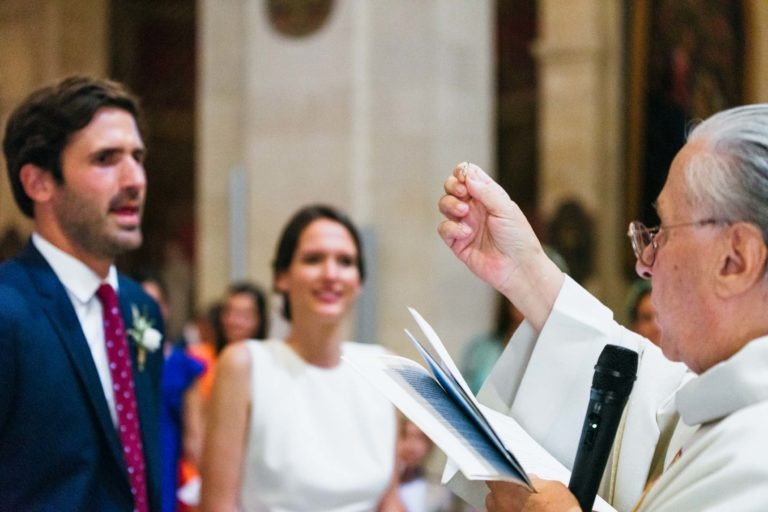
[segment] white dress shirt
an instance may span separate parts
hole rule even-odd
[[[76,313],[88,344],[99,376],[112,419],[113,423],[117,424],[117,419],[112,389],[112,383],[105,346],[101,303],[96,295],[97,288],[104,282],[109,284],[118,292],[117,272],[113,264],[110,268],[108,275],[104,281],[81,261],[56,247],[37,233],[33,233],[32,242],[52,268],[54,272],[67,291],[68,296]]]

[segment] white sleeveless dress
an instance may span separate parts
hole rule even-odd
[[[392,405],[343,360],[337,367],[329,369],[309,365],[281,340],[269,340],[263,342],[247,341],[252,359],[251,413],[241,497],[242,510],[249,512],[276,511],[350,512],[374,510],[392,476],[395,456],[396,416]],[[351,342],[343,342],[342,354],[370,351],[385,352],[382,347]]]

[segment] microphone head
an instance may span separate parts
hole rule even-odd
[[[593,379],[593,389],[608,392],[618,393],[628,395],[632,388],[637,373],[638,361],[638,356],[637,352],[620,346],[610,344],[605,346],[598,359],[595,369],[595,373]]]

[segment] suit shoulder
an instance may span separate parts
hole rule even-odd
[[[19,282],[19,280],[23,279],[26,273],[17,260],[13,259],[0,263],[0,284],[13,284]]]
[[[16,261],[9,261],[0,265],[0,317],[18,317],[20,313],[27,309],[29,291],[32,289],[32,285],[27,274]]]

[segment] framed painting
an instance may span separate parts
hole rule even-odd
[[[719,0],[625,0],[627,45],[626,102],[626,194],[625,225],[636,218],[651,227],[659,223],[654,204],[663,185],[673,158],[683,145],[692,125],[718,111],[743,103],[747,95],[749,20],[749,1]],[[627,250],[628,272],[634,274],[634,254]]]
[[[659,224],[653,204],[663,185],[673,157],[682,146],[692,124],[720,110],[743,103],[747,94],[746,87],[747,81],[749,1],[728,0],[625,0],[628,41],[627,45],[626,178],[626,222],[637,218],[650,226]],[[628,253],[628,257],[634,264],[634,257]]]

